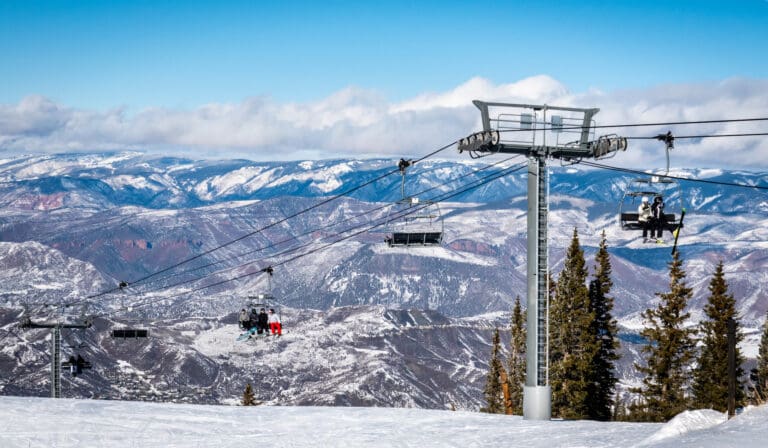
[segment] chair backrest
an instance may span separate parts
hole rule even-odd
[[[442,232],[397,232],[392,234],[392,238],[388,241],[391,246],[404,245],[404,246],[419,245],[439,245],[442,241]]]
[[[149,331],[146,329],[127,329],[118,329],[112,330],[111,335],[114,338],[119,338],[123,339],[132,338],[147,338],[149,335]]]

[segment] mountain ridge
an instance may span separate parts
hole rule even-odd
[[[180,380],[189,396],[201,397],[196,388],[208,389],[218,401],[240,394],[245,381],[259,376],[234,353],[214,353],[204,340],[230,341],[236,333],[234,315],[254,293],[272,291],[288,314],[288,336],[294,325],[312,337],[289,341],[296,350],[317,350],[321,340],[326,356],[333,356],[333,341],[312,323],[331,322],[345,313],[382,330],[390,325],[382,313],[410,310],[438,315],[454,325],[442,328],[422,323],[411,324],[414,337],[394,340],[344,318],[350,333],[333,332],[352,362],[371,368],[366,381],[359,382],[354,370],[321,369],[299,358],[301,368],[281,364],[262,385],[266,390],[290,390],[281,399],[304,404],[362,404],[442,407],[447,403],[439,390],[458,390],[451,399],[458,408],[476,408],[481,402],[483,374],[493,325],[504,327],[515,296],[525,297],[526,223],[525,172],[519,172],[440,204],[446,227],[442,248],[387,248],[383,230],[375,229],[336,243],[347,228],[366,228],[387,215],[383,206],[400,196],[399,174],[326,204],[320,202],[395,169],[395,160],[274,163],[151,158],[138,154],[117,153],[19,158],[0,162],[0,260],[6,267],[0,292],[3,337],[14,338],[20,310],[25,307],[41,318],[54,318],[62,310],[44,304],[71,301],[88,303],[90,312],[100,315],[98,336],[86,336],[95,362],[105,368],[91,378],[72,381],[78,392],[121,396],[110,376],[129,376],[137,389],[170,391]],[[558,272],[575,227],[590,267],[602,233],[606,232],[614,275],[615,315],[621,325],[626,358],[619,369],[623,384],[632,384],[636,334],[642,323],[640,314],[666,286],[670,246],[642,245],[638,233],[617,229],[618,200],[634,175],[571,168],[552,167],[549,226],[551,270]],[[768,195],[759,191],[696,183],[684,191],[692,205],[679,241],[693,293],[691,325],[700,319],[709,279],[719,259],[726,261],[726,275],[747,333],[744,349],[753,357],[767,309]],[[3,349],[0,363],[22,377],[23,388],[5,381],[2,393],[34,393],[46,379],[46,333],[38,331]],[[485,162],[427,161],[418,165],[407,176],[415,191],[434,187],[483,167]],[[110,327],[145,321],[159,336],[145,344],[118,345],[104,336]],[[472,352],[464,362],[471,367],[471,379],[418,367],[432,361],[447,368],[457,346]],[[689,170],[719,181],[766,183],[766,174],[717,170]],[[413,391],[413,400],[391,394],[390,387],[406,387]],[[487,321],[481,330],[455,325],[468,319]],[[154,274],[194,256],[194,261],[159,275]],[[260,270],[270,265],[276,266],[272,279]],[[428,388],[430,374],[442,379]],[[392,350],[383,363],[377,352]],[[160,362],[165,357],[177,360],[177,364]],[[266,393],[258,399],[278,400]],[[290,381],[276,371],[290,372]],[[136,360],[135,349],[147,356]],[[192,375],[197,367],[207,374]],[[124,280],[128,288],[116,288]]]

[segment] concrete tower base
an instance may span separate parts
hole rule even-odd
[[[525,420],[549,420],[551,417],[551,386],[524,386],[523,407],[523,415]]]

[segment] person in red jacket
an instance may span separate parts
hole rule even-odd
[[[269,322],[271,333],[273,336],[277,333],[277,336],[281,336],[281,323],[279,318],[274,309],[270,309],[269,314]]]

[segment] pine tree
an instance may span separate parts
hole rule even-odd
[[[736,303],[733,295],[728,294],[728,286],[724,276],[722,260],[717,266],[714,274],[709,285],[710,296],[704,310],[707,319],[700,324],[700,331],[703,336],[702,340],[703,344],[694,373],[693,389],[695,406],[699,408],[709,408],[724,412],[728,410],[728,386],[729,382],[728,367],[728,320],[733,318],[736,322],[736,376],[737,380],[736,395],[736,406],[742,405],[745,397],[742,384],[739,379],[745,374],[741,367],[744,359],[737,345],[744,338],[740,331],[736,313]]]
[[[765,320],[763,332],[758,350],[757,365],[751,372],[751,379],[754,385],[754,391],[756,395],[754,398],[756,403],[760,404],[768,402],[768,313]]]
[[[684,322],[689,316],[685,309],[692,295],[692,290],[685,285],[685,275],[679,253],[676,251],[670,264],[670,292],[656,294],[661,300],[656,308],[649,308],[642,314],[648,324],[640,333],[649,343],[641,349],[645,355],[645,365],[635,364],[636,369],[645,375],[642,387],[632,390],[641,394],[641,402],[632,407],[633,418],[639,418],[650,421],[666,421],[687,408],[686,390],[690,365],[694,355],[693,329],[685,329]]]
[[[495,329],[492,344],[491,357],[489,363],[489,371],[486,378],[486,385],[484,391],[484,395],[487,405],[485,408],[481,408],[481,412],[504,414],[505,409],[502,385],[500,377],[501,373],[504,368],[500,356],[501,347],[499,330]]]
[[[587,418],[603,421],[611,420],[611,409],[614,403],[615,388],[618,380],[615,374],[615,361],[619,359],[617,352],[619,345],[617,337],[618,330],[616,322],[612,315],[613,305],[613,298],[608,295],[612,286],[610,256],[608,252],[605,234],[604,232],[596,255],[595,278],[589,285],[589,310],[594,316],[589,332],[596,342],[597,346],[592,360],[587,392]]]
[[[525,314],[522,310],[519,297],[517,295],[511,318],[511,331],[510,350],[508,362],[508,379],[510,395],[514,414],[522,415],[523,389],[523,384],[525,383],[526,369],[526,337]]]
[[[257,405],[252,387],[250,383],[247,383],[243,396],[242,401],[242,406],[253,406]]]
[[[555,290],[555,295],[550,305],[550,376],[552,392],[552,411],[553,415],[571,419],[587,418],[587,393],[592,360],[597,347],[596,341],[590,336],[589,327],[595,315],[589,310],[589,300],[586,282],[588,273],[583,252],[580,246],[577,229],[574,229],[572,241],[567,251],[563,269],[560,274]]]
[[[628,411],[625,400],[623,399],[617,394],[614,400],[615,406],[614,405],[612,420],[615,421],[629,421],[629,416]]]

